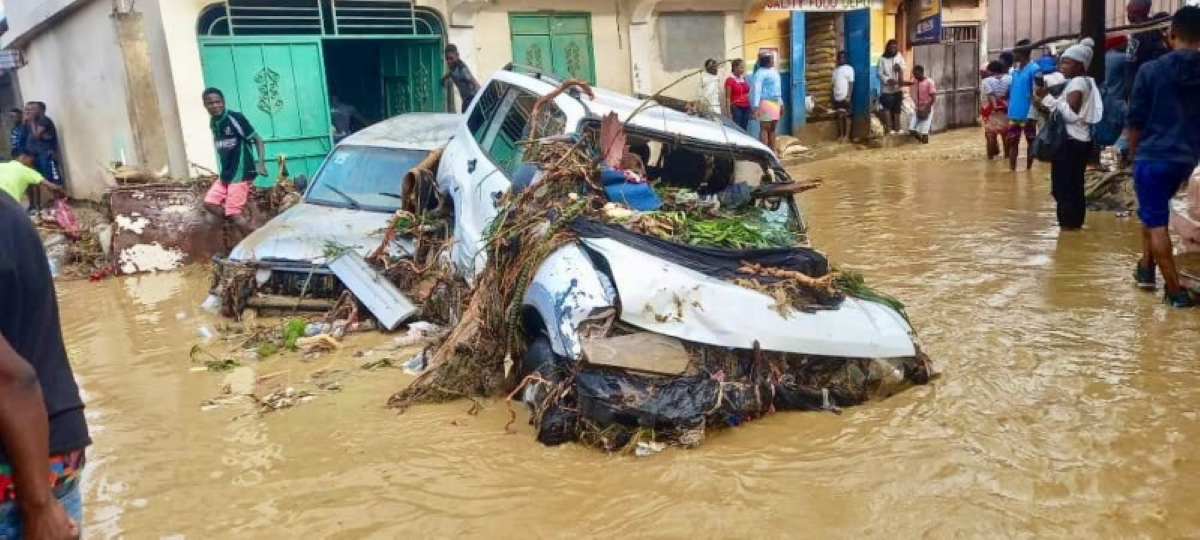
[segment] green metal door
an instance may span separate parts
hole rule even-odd
[[[202,38],[200,42],[202,63],[206,85],[221,89],[225,95],[227,108],[242,112],[265,141],[269,176],[256,181],[257,186],[268,187],[274,184],[277,174],[276,159],[279,154],[286,155],[289,172],[293,175],[313,175],[332,146],[328,100],[320,38],[296,37],[281,38],[247,37],[243,38]]]
[[[443,112],[445,108],[445,94],[441,88],[441,81],[444,71],[441,40],[407,40],[403,42],[384,45],[381,49],[383,88],[386,113],[388,117],[411,112]]]
[[[573,77],[595,84],[594,55],[592,40],[590,15],[585,13],[573,14],[510,14],[510,23],[514,62],[550,71],[562,77]]]

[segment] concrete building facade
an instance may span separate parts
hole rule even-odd
[[[107,169],[113,163],[142,165],[184,178],[216,167],[208,116],[201,103],[202,89],[215,84],[225,90],[231,107],[245,112],[267,140],[269,157],[287,153],[292,173],[312,173],[331,144],[328,112],[331,95],[349,96],[371,121],[414,110],[445,110],[451,103],[439,82],[444,69],[440,50],[445,43],[457,44],[465,61],[479,79],[509,63],[532,64],[619,91],[650,95],[702,66],[703,58],[753,58],[766,43],[779,42],[779,49],[805,36],[788,22],[801,14],[775,11],[763,16],[765,0],[581,0],[567,4],[550,0],[62,0],[6,0],[9,30],[0,41],[0,46],[21,51],[27,63],[16,72],[23,98],[47,102],[49,114],[59,126],[69,193],[76,197],[97,200],[113,185]],[[879,2],[862,21],[875,55],[889,36],[885,2]],[[663,93],[686,101],[696,97],[696,81],[685,80]],[[862,59],[864,77],[871,59]]]

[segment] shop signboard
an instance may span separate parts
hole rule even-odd
[[[941,6],[942,0],[921,0],[921,4],[916,34],[914,42],[918,44],[938,43],[941,39],[942,23]]]
[[[863,9],[882,9],[884,0],[768,0],[765,7],[765,11],[793,11],[816,12],[834,12],[851,11]]]

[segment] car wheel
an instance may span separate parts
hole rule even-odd
[[[543,374],[548,372],[550,366],[554,364],[556,360],[556,356],[552,348],[549,338],[544,335],[538,335],[528,346],[522,359],[521,372],[522,379],[538,370]]]

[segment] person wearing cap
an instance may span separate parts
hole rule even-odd
[[[1093,79],[1086,74],[1093,57],[1094,42],[1088,37],[1072,46],[1062,54],[1059,67],[1061,74],[1068,79],[1061,96],[1057,97],[1051,94],[1048,85],[1039,86],[1036,91],[1037,98],[1053,114],[1058,114],[1066,125],[1066,139],[1051,163],[1052,196],[1056,199],[1058,224],[1064,230],[1078,230],[1083,227],[1086,215],[1086,199],[1084,189],[1084,176],[1092,148],[1091,127],[1102,119],[1103,105],[1099,90]]]
[[[1149,62],[1139,71],[1133,85],[1127,118],[1126,136],[1133,165],[1134,187],[1138,202],[1138,216],[1143,224],[1143,252],[1134,274],[1136,283],[1147,291],[1156,289],[1156,268],[1161,270],[1166,285],[1164,300],[1173,307],[1194,307],[1195,301],[1181,285],[1173,256],[1172,242],[1169,235],[1170,201],[1200,162],[1200,86],[1200,6],[1181,7],[1174,16],[1169,34],[1174,50],[1160,58]]]

